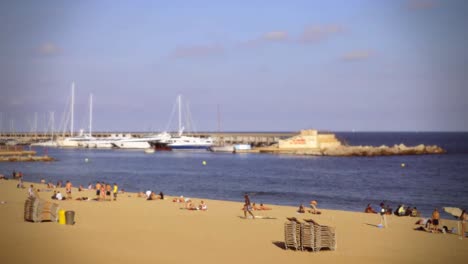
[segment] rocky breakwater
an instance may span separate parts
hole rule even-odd
[[[321,150],[322,155],[327,156],[380,156],[403,155],[414,155],[437,154],[442,154],[447,152],[440,147],[435,145],[429,146],[422,144],[415,146],[406,146],[403,144],[398,144],[400,145],[388,146],[383,145],[378,147],[372,146],[340,146],[333,148],[327,148]]]
[[[0,148],[0,162],[14,162],[35,161],[54,161],[54,159],[53,158],[48,156],[49,155],[40,156],[36,156],[36,152],[34,151],[26,151],[21,149],[15,148],[17,149],[12,149]]]

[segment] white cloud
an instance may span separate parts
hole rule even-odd
[[[171,55],[173,57],[177,58],[198,57],[203,57],[221,54],[224,52],[224,48],[222,45],[216,44],[209,44],[205,45],[198,45],[179,47],[176,48]]]
[[[58,53],[62,50],[59,47],[52,43],[48,42],[47,43],[43,43],[38,49],[39,53],[45,55],[53,55]]]
[[[364,60],[370,58],[373,54],[373,52],[369,50],[357,50],[346,53],[340,58],[345,61],[351,61]]]
[[[315,25],[307,26],[299,37],[299,41],[303,43],[313,43],[321,41],[332,36],[343,32],[344,30],[342,26],[338,25],[331,24],[329,25]]]
[[[407,7],[408,5],[409,9],[414,10],[431,9],[437,6],[437,2],[434,0],[408,0]]]
[[[264,33],[263,39],[269,41],[280,41],[287,40],[288,38],[288,33],[285,31],[272,31],[265,34]]]

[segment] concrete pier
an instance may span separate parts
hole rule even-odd
[[[222,141],[228,144],[250,144],[253,146],[269,146],[278,143],[279,140],[288,138],[298,134],[298,132],[222,132],[199,132],[197,133],[188,133],[184,135],[187,135],[201,137],[212,137],[214,141]],[[0,134],[0,141],[14,140],[21,144],[26,145],[37,142],[51,140],[51,135],[46,133],[24,133],[4,133]],[[93,137],[100,138],[110,137],[111,135],[128,134],[133,138],[139,138],[153,134],[157,134],[157,132],[152,133],[144,132],[93,132]],[[65,136],[70,136],[69,132],[64,134],[58,134],[56,135],[62,137]],[[176,135],[176,132],[169,132],[172,134]]]

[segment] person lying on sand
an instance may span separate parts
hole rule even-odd
[[[364,212],[366,213],[370,213],[377,214],[377,213],[371,206],[371,204],[368,204],[367,207],[366,207]]]
[[[78,197],[80,198],[76,198],[75,200],[80,201],[87,201],[90,199],[87,197]]]
[[[256,206],[256,203],[252,203],[252,210],[260,210],[258,206]]]
[[[185,202],[184,196],[179,196],[181,197],[177,197],[172,200],[173,202],[177,202],[180,203]]]
[[[429,228],[432,223],[432,220],[429,218],[422,218],[420,219],[414,223],[418,225],[422,225],[426,228]]]
[[[270,208],[263,205],[265,204],[261,203],[259,209],[257,210],[272,210],[272,208]]]

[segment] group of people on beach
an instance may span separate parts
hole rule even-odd
[[[171,201],[178,203],[185,203],[185,204],[184,208],[188,210],[197,210],[206,211],[208,208],[207,204],[203,201],[205,200],[201,200],[200,204],[197,207],[195,204],[192,200],[191,198],[180,196],[181,197],[176,197]]]
[[[400,204],[394,212],[391,207],[388,204],[386,205],[383,203],[379,206],[385,210],[385,214],[388,215],[392,215],[392,213],[397,216],[403,216],[420,217],[420,213],[417,208],[418,207],[407,207],[403,204]],[[371,213],[375,214],[379,213],[372,208],[371,204],[368,204],[366,208],[364,210],[365,213]]]
[[[321,214],[321,211],[319,211],[317,205],[318,207],[318,202],[315,200],[313,200],[309,202],[310,208],[311,209],[307,210],[307,212],[308,212],[312,214]],[[302,204],[301,203],[297,211],[299,213],[306,213],[306,211],[306,207]]]
[[[96,194],[96,200],[101,201],[110,201],[113,199],[115,202],[117,199],[119,188],[118,186],[115,182],[112,187],[111,184],[103,182],[96,182],[95,186]]]
[[[137,197],[147,198],[145,199],[149,201],[152,200],[164,200],[164,193],[162,191],[158,194],[150,190],[145,191],[147,192],[139,192],[137,195]]]

